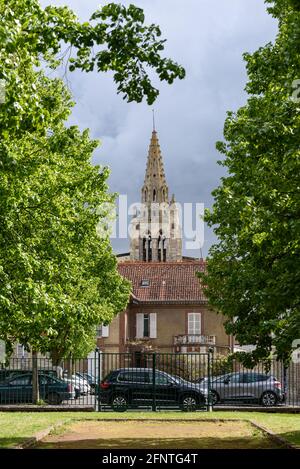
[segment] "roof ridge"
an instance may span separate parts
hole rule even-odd
[[[203,265],[201,264],[206,264],[205,260],[185,261],[168,261],[164,262],[156,261],[147,262],[138,260],[129,260],[118,263],[120,266],[128,264],[129,265],[135,264],[137,265],[150,266],[157,265],[161,266],[168,265],[189,265],[198,264]]]

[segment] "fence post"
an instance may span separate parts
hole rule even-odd
[[[156,412],[156,353],[154,352],[152,356],[152,374],[153,390],[152,409],[152,411]]]
[[[97,394],[95,390],[95,396],[97,395],[98,404],[97,408],[98,412],[101,412],[102,409],[101,404],[101,390],[100,386],[101,378],[101,370],[100,355],[100,351],[98,347],[96,347],[95,352],[95,357],[96,361],[95,366],[97,366],[97,381],[96,379],[97,385]]]
[[[38,367],[38,353],[36,350],[32,350],[32,400],[33,404],[37,404],[40,398],[39,393],[39,388]]]
[[[288,369],[285,363],[283,363],[283,389],[285,398],[285,402],[287,402],[288,398],[288,382],[287,384]]]
[[[211,348],[209,348],[208,353],[208,395],[207,410],[208,412],[212,412],[213,408],[212,405],[211,386],[212,369],[213,361],[213,352]]]

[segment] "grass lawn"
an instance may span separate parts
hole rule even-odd
[[[79,421],[104,421],[108,419],[115,419],[123,421],[146,419],[165,420],[178,419],[187,421],[191,421],[199,419],[230,419],[234,418],[254,421],[269,429],[290,442],[295,444],[300,445],[300,414],[279,414],[247,412],[227,412],[199,413],[169,412],[131,412],[123,413],[107,412],[103,413],[91,412],[59,412],[55,413],[41,412],[0,412],[0,447],[12,447],[23,442],[27,439],[35,435],[36,433],[53,425],[62,424],[65,431],[68,431],[68,426]],[[230,439],[230,426],[229,424],[228,438]],[[55,434],[62,432],[58,430]]]

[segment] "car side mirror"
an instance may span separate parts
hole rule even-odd
[[[222,382],[227,385],[228,385],[230,381],[229,379],[226,379]]]

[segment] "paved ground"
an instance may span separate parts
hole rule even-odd
[[[66,449],[75,448],[100,448],[111,449],[116,448],[177,449],[228,448],[279,448],[264,433],[255,428],[248,422],[222,422],[218,421],[214,422],[209,421],[197,422],[156,422],[150,421],[138,422],[122,421],[124,422],[86,421],[75,423],[47,437],[38,444],[36,448],[62,448]]]

